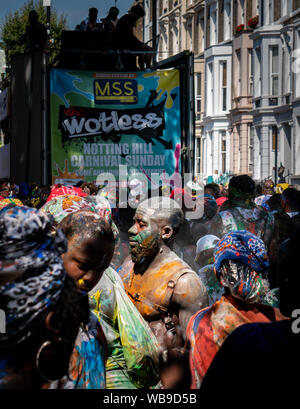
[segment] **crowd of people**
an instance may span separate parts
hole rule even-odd
[[[271,179],[257,185],[248,175],[233,176],[226,186],[210,183],[203,187],[193,182],[184,187],[168,190],[164,185],[156,191],[141,192],[131,183],[128,192],[135,205],[115,207],[107,185],[101,186],[81,181],[76,186],[24,184],[17,185],[9,179],[0,179],[0,308],[6,315],[6,331],[0,334],[0,389],[21,388],[76,389],[196,389],[216,401],[233,388],[255,388],[258,381],[268,386],[270,381],[279,388],[287,387],[292,378],[292,368],[298,368],[297,329],[293,331],[292,317],[299,306],[299,276],[297,270],[297,252],[300,242],[300,192],[292,186],[277,194]],[[203,210],[198,218],[190,217],[201,203]],[[216,384],[222,393],[215,395]]]

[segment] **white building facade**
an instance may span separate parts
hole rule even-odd
[[[285,168],[286,181],[293,184],[300,184],[300,11],[300,0],[157,0],[157,32],[160,36],[158,47],[158,60],[164,59],[184,50],[194,51],[195,75],[195,109],[196,117],[194,161],[195,165],[195,174],[201,174],[205,182],[226,183],[232,175],[247,174],[259,182],[270,177],[276,181],[278,168],[282,164]],[[152,23],[151,0],[144,0],[146,15],[144,22],[144,42],[152,38]],[[252,25],[248,22],[258,16],[257,24]]]

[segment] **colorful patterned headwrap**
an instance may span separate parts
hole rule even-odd
[[[41,211],[43,212],[52,214],[54,218],[56,223],[60,223],[67,215],[74,213],[80,210],[85,210],[95,212],[105,219],[109,224],[111,220],[111,212],[109,204],[105,198],[101,197],[91,196],[83,198],[78,196],[70,195],[66,195],[53,198],[43,206],[42,205]]]
[[[54,218],[55,222],[58,224],[67,216],[70,214],[75,213],[81,210],[85,210],[93,212],[99,215],[103,219],[111,226],[116,242],[118,241],[119,235],[118,229],[112,219],[111,209],[108,200],[103,197],[99,195],[95,196],[88,196],[84,198],[76,196],[71,195],[67,196],[61,196],[54,198],[48,202],[40,209],[42,212],[51,214]]]
[[[12,198],[6,198],[2,200],[0,200],[0,210],[1,210],[7,206],[11,205],[16,206],[23,206],[22,202],[18,199]]]
[[[53,185],[51,189],[51,192],[47,200],[47,202],[48,202],[54,198],[62,196],[70,195],[74,196],[85,197],[87,196],[87,194],[83,192],[81,188],[79,188],[72,186]]]
[[[51,229],[54,219],[49,215],[44,214],[35,209],[24,207],[14,207],[0,210],[0,274],[6,283],[0,287],[0,308],[4,310],[6,315],[6,333],[0,336],[0,346],[14,345],[20,343],[31,335],[43,321],[50,308],[56,304],[60,296],[63,287],[66,274],[63,268],[61,254],[67,251],[67,241],[60,229],[55,236],[51,235]]]
[[[228,287],[232,295],[247,302],[257,302],[265,295],[269,288],[267,277],[269,262],[263,241],[248,231],[243,230],[228,233],[217,244],[214,251],[215,269],[216,275],[219,281],[224,287]]]
[[[264,208],[265,210],[270,211],[270,208],[268,204],[268,201],[271,197],[271,195],[264,194],[266,195],[262,195],[255,198],[254,201],[257,206],[260,206]]]

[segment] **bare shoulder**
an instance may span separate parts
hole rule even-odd
[[[174,290],[173,297],[173,301],[183,306],[187,306],[188,304],[195,303],[200,306],[204,306],[208,305],[208,298],[207,291],[204,285],[196,273],[192,272],[188,272],[180,277],[177,282]]]

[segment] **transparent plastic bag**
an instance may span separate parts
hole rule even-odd
[[[115,281],[115,286],[117,301],[117,307],[116,311],[120,336],[123,348],[124,355],[129,374],[133,382],[139,387],[148,387],[156,385],[159,380],[158,370],[159,352],[159,348],[158,343],[154,335],[144,319],[129,298],[122,287]]]

